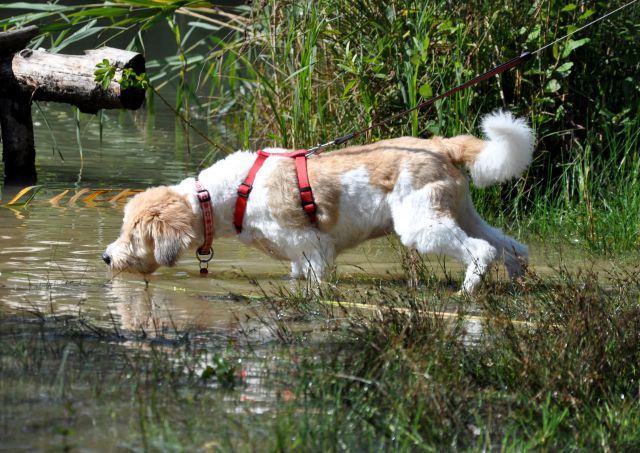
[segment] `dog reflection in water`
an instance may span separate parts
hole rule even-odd
[[[188,332],[208,332],[213,328],[221,334],[236,335],[240,332],[251,331],[253,336],[267,335],[259,325],[253,325],[243,313],[250,308],[235,301],[209,300],[203,305],[203,297],[169,289],[161,288],[156,285],[150,285],[146,288],[122,279],[113,279],[107,286],[107,296],[114,314],[113,318],[117,328],[126,336],[150,338],[177,338]],[[242,325],[238,319],[244,319]]]

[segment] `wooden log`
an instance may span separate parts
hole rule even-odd
[[[37,26],[30,26],[23,28],[0,33],[0,56],[12,55],[20,50],[25,48],[31,39],[32,39],[39,34],[39,30]]]
[[[138,109],[144,100],[145,94],[144,90],[137,88],[122,90],[118,82],[122,76],[122,69],[131,68],[138,74],[145,73],[145,64],[144,57],[138,53],[106,47],[99,49],[86,51],[84,56],[53,54],[41,49],[33,50],[25,49],[11,57],[0,58],[0,96],[8,97],[18,92],[34,100],[62,102],[77,106],[83,112],[94,113],[101,109],[123,108]],[[115,64],[119,69],[107,89],[103,90],[95,80],[96,65],[104,59],[109,60],[111,64]]]

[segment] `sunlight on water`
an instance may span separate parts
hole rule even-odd
[[[120,274],[111,280],[100,257],[105,248],[118,235],[124,201],[112,205],[104,203],[94,208],[84,206],[53,207],[44,200],[56,194],[47,190],[39,193],[38,198],[27,207],[16,210],[6,208],[0,209],[0,280],[3,303],[15,308],[34,307],[54,309],[58,312],[77,311],[82,303],[84,312],[100,318],[109,309],[109,304],[137,307],[130,310],[141,310],[151,300],[154,304],[172,308],[174,318],[188,322],[191,317],[202,322],[227,316],[232,305],[226,303],[217,308],[210,299],[231,294],[250,295],[259,293],[256,283],[263,287],[288,286],[289,264],[265,257],[260,251],[245,247],[234,239],[222,239],[215,242],[216,257],[211,264],[209,277],[200,277],[197,260],[189,251],[174,268],[162,268],[152,275],[147,290],[141,275]],[[383,272],[395,267],[387,264],[393,253],[387,246],[386,241],[380,240],[347,254],[341,260],[344,273],[363,272]],[[203,318],[202,311],[222,309],[223,313],[209,313]],[[122,318],[131,318],[125,311]]]

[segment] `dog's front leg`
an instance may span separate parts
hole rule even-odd
[[[291,277],[295,279],[305,279],[310,282],[320,283],[326,275],[327,269],[331,269],[334,263],[336,253],[334,244],[331,237],[317,231],[313,231],[294,238],[298,241],[292,240],[288,243],[289,247],[287,253],[291,262]]]
[[[317,252],[302,253],[300,258],[291,262],[291,277],[295,279],[305,279],[311,282],[321,283],[326,269],[326,260]]]
[[[335,256],[335,247],[328,241],[321,241],[312,247],[306,247],[291,261],[291,276],[298,279],[302,278],[314,283],[321,283],[326,274],[327,269],[331,269],[334,264]]]

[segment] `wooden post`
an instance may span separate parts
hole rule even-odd
[[[0,125],[3,147],[3,158],[5,179],[5,183],[16,183],[21,182],[30,184],[35,182],[37,175],[35,167],[35,151],[30,101],[23,96],[13,96],[9,97],[8,94],[0,94]],[[4,33],[0,33],[0,66],[4,66],[5,62],[11,59],[14,53],[24,48],[29,41],[39,33],[38,28],[33,25],[25,28]]]
[[[144,103],[145,91],[138,88],[122,90],[119,84],[123,69],[130,68],[137,74],[145,73],[145,60],[141,54],[107,47],[85,51],[85,56],[53,54],[41,49],[23,49],[31,39],[39,33],[37,27],[31,27],[0,34],[0,126],[2,133],[5,182],[33,183],[36,179],[35,152],[31,114],[31,102],[35,100],[62,102],[77,106],[82,112],[95,113],[99,110],[116,108],[137,109]],[[105,90],[96,82],[94,73],[97,64],[105,59],[118,68],[114,78]]]
[[[35,165],[35,151],[30,101],[28,97],[14,97],[10,98],[0,98],[0,126],[2,134],[3,149],[4,179],[6,184],[31,184],[35,183],[37,176]]]

